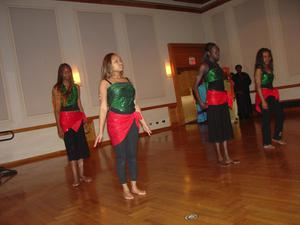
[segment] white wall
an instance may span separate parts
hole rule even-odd
[[[224,66],[229,66],[233,72],[235,64],[242,64],[244,71],[248,72],[253,82],[254,65],[256,53],[261,47],[266,47],[271,48],[274,57],[275,75],[276,77],[274,82],[275,86],[281,86],[300,83],[300,76],[299,57],[297,57],[300,51],[300,0],[233,0],[219,7],[202,14],[202,18],[205,34],[205,41],[215,41],[220,46],[221,52],[221,57],[220,64]],[[280,89],[281,100],[300,99],[300,87],[287,89]],[[255,89],[252,81],[251,90]]]
[[[167,43],[204,43],[204,31],[202,27],[201,15],[188,13],[160,10],[114,6],[44,0],[1,0],[0,5],[0,64],[1,86],[0,99],[1,103],[0,131],[22,128],[51,123],[55,122],[51,107],[51,89],[56,79],[58,64],[62,62],[66,62],[78,68],[82,80],[81,97],[87,116],[95,116],[99,112],[96,97],[100,74],[101,61],[106,51],[117,51],[123,58],[125,65],[125,74],[136,84],[138,103],[144,107],[176,102],[172,80],[166,77],[164,69],[164,63],[169,61]],[[13,141],[0,143],[0,163],[8,162],[52,152],[64,149],[64,143],[57,137],[56,128],[52,127],[33,131],[18,133]],[[152,124],[153,129],[170,126],[167,108],[144,111],[145,116]],[[152,40],[138,39],[139,33],[131,20],[127,20],[126,16],[132,18],[143,18],[144,23],[140,23],[140,27],[144,25],[150,27],[143,27]],[[135,49],[134,41],[144,42],[144,54]],[[115,34],[110,38],[105,35],[105,24],[114,24],[109,34]],[[99,21],[104,16],[106,23]],[[108,140],[107,133],[103,139]],[[44,31],[43,25],[49,28]],[[137,57],[141,57],[137,65]],[[91,27],[86,27],[89,22]],[[150,88],[148,82],[152,83]],[[89,35],[84,35],[87,31]],[[143,57],[148,60],[143,61]],[[147,93],[142,92],[147,89]]]

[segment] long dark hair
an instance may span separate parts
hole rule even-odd
[[[211,42],[208,42],[205,46],[204,51],[205,49],[205,55],[204,53],[203,61],[208,61],[209,59],[209,53],[212,49],[214,47],[218,47],[215,43]]]
[[[66,63],[61,63],[58,69],[57,83],[54,86],[54,88],[58,90],[61,94],[63,94],[63,99],[64,97],[65,101],[71,92],[72,87],[75,85],[73,78],[73,76],[72,69],[70,65]],[[61,90],[61,89],[63,85],[64,76],[63,78],[63,72],[65,68],[68,68],[70,70],[71,74],[71,81],[70,85],[65,93],[62,93]]]
[[[254,69],[259,68],[263,70],[264,70],[266,65],[265,64],[263,60],[263,54],[264,52],[268,52],[269,53],[271,58],[270,63],[270,65],[269,65],[272,72],[273,72],[273,58],[271,50],[267,48],[263,48],[259,49],[259,50],[256,55],[255,67],[256,68]]]
[[[105,55],[104,59],[103,59],[101,71],[102,79],[107,79],[111,77],[112,73],[112,57],[115,56],[119,56],[115,53],[107,53],[109,54]],[[123,72],[121,72],[121,75],[123,75]]]

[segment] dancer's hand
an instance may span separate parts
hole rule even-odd
[[[262,104],[262,108],[264,109],[268,109],[268,105],[266,101],[263,101]]]
[[[146,123],[142,123],[143,130],[150,136],[152,133],[151,129],[150,129]]]
[[[64,138],[64,134],[63,130],[59,125],[58,128],[58,135],[60,138]]]
[[[93,148],[94,147],[95,148],[100,142],[101,144],[101,142],[103,135],[102,133],[99,133],[95,140]]]
[[[89,131],[88,124],[85,122],[83,123],[84,131],[86,134],[90,132]]]
[[[201,102],[200,105],[202,109],[207,109],[208,107],[209,106],[205,103]]]

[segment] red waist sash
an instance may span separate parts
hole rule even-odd
[[[277,88],[270,89],[266,88],[262,88],[262,94],[264,99],[266,99],[271,96],[274,96],[276,100],[279,100],[279,92]],[[261,112],[261,108],[260,107],[261,102],[262,102],[260,97],[259,96],[257,92],[256,94],[255,101],[255,105],[256,111]]]
[[[62,128],[64,133],[68,131],[71,127],[75,132],[77,132],[82,122],[87,120],[85,115],[83,112],[77,111],[61,111],[60,114],[60,124]]]
[[[139,122],[142,118],[141,114],[139,112],[135,112],[130,114],[120,114],[110,111],[109,111],[107,119],[107,129],[112,145],[115,146],[122,142],[125,138],[133,122],[135,122],[138,128],[139,128]]]
[[[206,100],[208,105],[222,105],[226,103],[227,103],[230,108],[232,108],[233,102],[233,97],[231,93],[224,91],[208,90],[207,92],[207,96]]]

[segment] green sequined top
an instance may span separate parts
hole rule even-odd
[[[78,90],[76,85],[74,85],[71,89],[71,91],[67,98],[68,99],[64,99],[64,98],[62,95],[61,99],[61,111],[78,111],[80,110],[78,106]],[[63,85],[62,84],[61,91],[62,94],[63,96],[67,91],[67,88]]]
[[[207,61],[208,67],[208,71],[205,75],[205,82],[208,90],[212,90],[223,91],[225,90],[224,84],[224,80],[223,71],[221,67],[216,63],[214,62],[210,62],[208,59]]]
[[[269,73],[265,71],[262,72],[261,81],[261,87],[263,88],[267,88],[272,89],[273,87],[274,74],[272,73],[273,72]]]
[[[223,70],[222,72],[221,68],[215,67],[216,68],[209,69],[209,71],[207,72],[205,81],[209,83],[212,82],[219,80],[222,80],[223,78]]]
[[[133,86],[130,82],[115,82],[117,83],[113,83],[108,87],[107,92],[107,97],[109,110],[110,110],[117,113],[124,114],[130,114],[134,112],[135,110],[135,106],[134,102],[135,98],[135,90]]]

